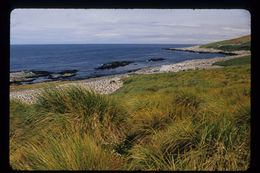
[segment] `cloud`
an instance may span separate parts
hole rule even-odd
[[[99,33],[101,34],[96,34],[93,36],[102,37],[115,37],[120,36],[120,34],[112,33]]]
[[[223,27],[223,30],[235,32],[240,33],[248,33],[250,30],[250,28],[235,28],[227,27]]]
[[[199,10],[181,9],[177,10],[165,9],[14,9],[11,14],[11,44],[37,44],[60,43],[192,43],[204,43],[213,40],[219,40],[242,36],[250,33],[250,13],[244,10]]]

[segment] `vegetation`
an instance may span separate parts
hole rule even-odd
[[[122,126],[126,117],[124,110],[114,101],[106,96],[102,96],[79,88],[56,89],[53,87],[49,87],[39,96],[37,104],[30,105],[22,103],[16,100],[11,100],[10,105],[10,162],[13,169],[45,170],[49,169],[53,170],[81,170],[88,169],[92,170],[97,169],[122,169],[122,159],[109,148],[124,139],[125,133]]]
[[[55,85],[65,84],[71,82],[69,81],[49,81],[47,82],[35,83],[27,85],[10,85],[10,91],[20,91],[30,89],[38,89],[40,88],[49,86],[50,84]]]
[[[245,56],[233,59],[222,61],[217,62],[213,63],[213,65],[226,66],[231,66],[240,65],[251,64],[251,55],[247,56]]]
[[[246,56],[240,59],[224,62],[225,68],[144,75],[134,75],[124,79],[124,86],[111,95],[101,95],[75,87],[63,89],[57,89],[53,86],[49,86],[41,93],[36,104],[26,104],[14,99],[10,100],[10,166],[16,170],[208,170],[248,170],[250,163],[250,122],[251,108],[250,97],[251,93],[250,86],[250,62]]]
[[[246,50],[250,50],[251,46],[251,35],[247,35],[239,38],[228,40],[216,42],[208,44],[201,45],[200,47],[203,48],[211,48],[218,49],[229,52],[232,51]]]

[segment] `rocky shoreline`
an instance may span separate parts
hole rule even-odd
[[[195,70],[215,68],[219,68],[222,66],[216,66],[211,64],[220,61],[227,60],[237,58],[243,56],[251,55],[251,51],[238,51],[234,52],[231,52],[233,55],[225,57],[218,57],[206,59],[188,60],[183,62],[172,64],[148,68],[144,68],[133,72],[128,73],[109,76],[80,80],[72,81],[67,84],[61,84],[56,86],[59,87],[79,86],[84,88],[93,90],[98,93],[103,94],[110,94],[114,92],[118,89],[123,86],[123,82],[120,80],[123,78],[129,77],[130,74],[151,74],[156,73],[175,72],[189,70]],[[18,99],[27,103],[36,103],[36,95],[42,90],[38,89],[27,89],[20,91],[14,91],[10,92],[10,98],[14,98]],[[209,51],[206,53],[219,53],[219,50],[207,49],[203,49],[196,46],[185,48],[178,48],[178,50],[189,51],[199,52],[203,51],[204,52]],[[27,74],[30,76],[30,73]]]
[[[20,84],[24,82],[30,82],[35,80],[40,77],[44,77],[50,79],[62,79],[74,76],[77,74],[75,73],[79,71],[77,70],[68,70],[57,72],[42,71],[28,70],[23,70],[21,71],[15,72],[11,72],[10,75],[10,83],[13,84]]]
[[[242,51],[235,51],[229,52],[217,49],[209,48],[201,48],[200,45],[196,45],[198,46],[185,47],[183,48],[167,48],[167,50],[171,50],[186,51],[190,52],[203,53],[220,53],[228,55],[239,55],[245,51],[241,52]]]
[[[237,58],[244,56],[250,55],[250,53],[248,54],[243,54],[230,56],[224,57],[218,57],[206,59],[203,59],[189,60],[178,63],[166,65],[164,65],[157,67],[147,68],[139,70],[134,73],[139,74],[151,74],[156,73],[171,72],[175,72],[189,70],[197,70],[206,69],[217,68],[221,68],[222,66],[213,65],[215,62],[227,60]]]
[[[92,90],[98,93],[103,94],[108,94],[112,93],[118,89],[123,86],[123,82],[120,80],[129,76],[129,74],[118,74],[120,75],[107,76],[95,78],[93,78],[81,80],[72,81],[68,83],[64,84],[59,84],[55,86],[58,88],[64,88],[72,86],[76,86],[84,88],[88,90]],[[33,89],[26,89],[15,91],[11,91],[10,94],[10,98],[13,98],[18,99],[26,103],[33,103],[37,102],[36,97],[42,90],[41,88],[37,88]]]

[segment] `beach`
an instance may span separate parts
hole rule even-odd
[[[190,70],[196,70],[216,68],[221,68],[222,66],[213,65],[213,63],[220,61],[232,59],[237,58],[244,56],[251,55],[251,51],[235,51],[230,53],[231,55],[224,57],[217,57],[205,59],[188,60],[178,63],[147,68],[145,68],[132,72],[127,73],[108,76],[79,80],[71,81],[62,84],[57,84],[56,87],[61,88],[72,86],[78,86],[102,94],[110,94],[114,92],[123,86],[123,83],[121,79],[126,78],[133,74],[152,74],[156,73],[175,72]],[[18,90],[12,89],[10,92],[10,98],[15,98],[27,103],[35,103],[37,94],[39,94],[42,90],[42,88],[35,88],[31,89],[26,89]],[[193,47],[179,48],[174,48],[173,50],[193,51],[194,52],[203,53],[201,52],[214,53],[219,52],[219,50],[213,49],[209,49],[201,48],[198,46],[191,46]],[[223,51],[220,53],[228,53]],[[44,82],[47,83],[49,82]]]
[[[251,54],[251,33],[252,23],[249,2],[240,9],[207,9],[196,5],[190,9],[169,9],[172,5],[168,3],[154,9],[154,3],[146,3],[148,8],[144,10],[141,6],[122,9],[115,3],[110,3],[109,8],[96,8],[92,2],[91,7],[69,2],[72,8],[68,9],[55,5],[51,5],[45,8],[15,9],[8,16],[8,25],[10,32],[6,33],[9,39],[7,46],[9,52],[2,58],[9,59],[4,69],[8,68],[9,92],[9,104],[6,108],[8,139],[8,170],[63,170],[160,171],[243,171],[252,169],[254,165],[251,158],[253,152],[251,133],[254,129],[251,125],[252,115],[252,66],[254,58]]]

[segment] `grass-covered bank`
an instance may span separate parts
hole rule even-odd
[[[251,48],[251,35],[246,35],[248,36],[245,36],[229,40],[226,40],[212,43],[206,44],[199,46],[202,48],[212,48],[225,51],[235,51],[246,50],[250,50]]]
[[[213,63],[213,65],[226,66],[233,66],[240,65],[251,64],[251,55],[247,56],[243,56],[238,58],[222,61],[221,61]]]
[[[56,89],[51,87],[46,89],[39,98],[37,104],[25,104],[16,100],[11,100],[10,107],[10,163],[13,169],[53,170],[247,170],[250,164],[250,127],[251,105],[250,100],[251,88],[250,84],[251,76],[251,70],[250,63],[236,64],[232,63],[224,68],[145,75],[136,75],[123,79],[124,86],[111,95],[101,95],[78,88]]]

